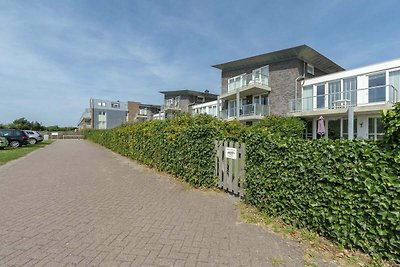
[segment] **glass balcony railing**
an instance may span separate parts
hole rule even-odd
[[[242,105],[240,108],[239,118],[244,118],[248,116],[262,116],[269,115],[269,107],[268,105],[254,104],[250,104],[248,105]],[[236,114],[237,112],[236,108],[231,108],[220,111],[220,115],[221,119],[228,119],[233,118],[231,119],[237,118]]]
[[[239,89],[239,90],[243,88],[251,85],[268,86],[269,82],[269,75],[259,74],[243,74],[243,75],[233,78],[229,79],[227,85],[223,86],[221,91],[223,92],[221,93],[227,93],[234,92]]]
[[[352,107],[388,103],[392,103],[400,101],[398,90],[391,85],[381,85],[383,86],[378,86],[360,89],[344,91],[332,92],[328,94],[323,94],[314,96],[295,99],[289,99],[289,112],[294,113],[327,109],[335,109]]]

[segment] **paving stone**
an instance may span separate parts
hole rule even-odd
[[[0,265],[55,266],[249,266],[272,266],[270,258],[280,258],[287,266],[302,266],[303,249],[298,244],[284,239],[259,227],[238,222],[238,212],[235,207],[238,200],[225,194],[211,193],[185,189],[182,185],[169,177],[144,167],[99,146],[82,140],[60,140],[23,158],[0,166]]]

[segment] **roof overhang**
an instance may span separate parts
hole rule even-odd
[[[313,65],[317,68],[326,73],[332,73],[345,70],[343,68],[307,45],[302,45],[290,48],[255,56],[237,60],[211,66],[219,69],[223,71],[231,70],[258,65],[266,65],[271,63],[284,61],[292,59],[299,59],[304,61]]]
[[[184,90],[180,90],[166,91],[161,91],[159,92],[165,95],[187,95],[202,96],[206,96],[215,97],[215,99],[218,95],[210,93],[199,91],[197,91],[185,89]]]

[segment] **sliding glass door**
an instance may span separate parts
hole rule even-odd
[[[338,101],[341,100],[341,83],[340,81],[336,81],[334,82],[329,82],[328,85],[328,108],[336,108]]]
[[[352,78],[343,79],[343,100],[344,100],[349,104],[354,107],[357,103],[357,79],[356,77],[352,77]]]

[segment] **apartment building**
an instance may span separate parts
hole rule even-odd
[[[150,120],[153,118],[153,114],[156,114],[160,112],[161,106],[157,105],[143,104],[138,102],[128,101],[124,102],[118,101],[99,99],[90,99],[90,103],[89,108],[85,109],[78,123],[78,127],[80,130],[89,128],[96,129],[109,129],[117,127],[126,122],[142,122]]]
[[[128,101],[128,121],[133,122],[143,122],[148,121],[153,119],[153,115],[156,114],[160,113],[161,107],[160,105],[144,104],[143,104],[139,102]]]
[[[128,121],[128,102],[114,101],[110,100],[96,99],[90,99],[91,128],[96,129],[110,129],[119,126],[123,123]]]
[[[210,115],[214,117],[218,117],[219,114],[218,109],[219,108],[220,110],[221,105],[218,105],[218,100],[214,100],[209,102],[198,104],[192,106],[192,114],[194,115],[201,114],[205,114]]]
[[[161,91],[160,93],[164,94],[164,105],[160,114],[153,116],[153,117],[158,119],[169,118],[173,117],[177,114],[183,112],[192,114],[192,106],[198,104],[204,103],[216,100],[218,96],[209,92],[208,90],[203,91],[205,92],[190,90],[176,90],[172,91]]]
[[[289,111],[291,115],[305,119],[307,122],[307,138],[320,138],[321,136],[317,134],[317,122],[321,115],[324,119],[325,131],[326,132],[323,136],[331,139],[346,138],[352,133],[356,138],[379,140],[384,138],[384,131],[381,119],[381,110],[392,108],[393,103],[400,101],[399,95],[400,81],[400,59],[390,61],[339,72],[310,79],[306,79],[303,84],[300,91],[300,97],[290,99],[288,103]]]
[[[218,117],[222,119],[236,119],[250,125],[264,116],[270,114],[287,115],[289,108],[289,104],[288,99],[294,98],[300,95],[301,83],[302,80],[336,72],[343,71],[343,68],[305,44],[295,47],[246,58],[215,65],[213,67],[221,70],[221,93],[219,97],[221,108],[216,108],[221,110]]]

